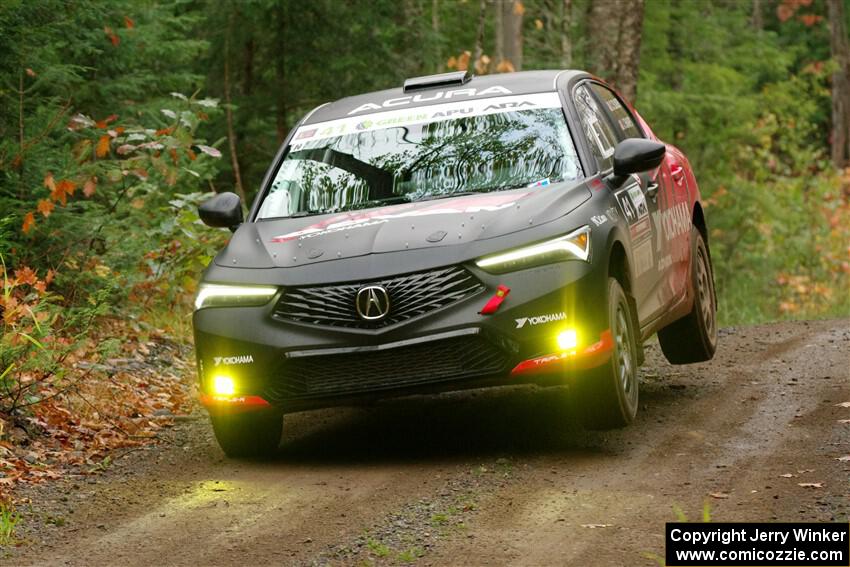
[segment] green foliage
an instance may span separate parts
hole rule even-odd
[[[21,517],[14,509],[12,505],[4,501],[0,501],[0,547],[12,545],[16,544],[15,532],[16,526],[20,523]]]
[[[13,274],[7,270],[3,256],[0,255],[2,294],[0,298],[2,335],[0,339],[0,412],[13,416],[19,410],[40,402],[45,389],[63,388],[69,367],[68,359],[88,342],[87,335],[97,317],[105,314],[112,290],[108,288],[101,289],[79,305],[62,306],[60,296],[47,290],[53,276],[49,271],[42,280],[31,268],[20,268]],[[95,348],[95,352],[104,350]]]
[[[234,160],[238,162],[249,200],[255,193],[283,137],[305,112],[331,99],[399,85],[405,77],[447,70],[449,60],[475,48],[479,3],[450,1],[280,2],[270,0],[200,3],[185,0],[41,1],[4,0],[0,5],[0,250],[13,274],[29,265],[42,281],[51,272],[50,291],[20,297],[39,315],[46,313],[47,336],[73,334],[71,314],[97,303],[102,313],[162,322],[192,294],[197,276],[226,238],[226,233],[201,227],[195,213],[196,205],[213,191],[228,190],[235,182]],[[657,0],[646,2],[637,106],[659,136],[681,147],[691,160],[705,200],[723,321],[730,323],[847,313],[848,258],[840,243],[848,238],[847,176],[831,170],[825,158],[829,126],[829,45],[823,6],[818,3],[783,12],[778,1],[766,2],[762,30],[753,27],[750,2]],[[562,3],[549,0],[523,1],[524,69],[560,66]],[[574,67],[582,68],[596,29],[587,16],[592,0],[574,0],[569,31]],[[495,58],[497,25],[492,3],[487,3],[482,52]],[[34,343],[24,340],[17,355],[46,364]],[[230,100],[231,126],[217,100]],[[236,156],[230,156],[225,137],[232,135]],[[23,294],[27,284],[16,284],[14,294]],[[495,60],[480,70],[495,72]]]

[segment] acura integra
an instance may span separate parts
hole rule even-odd
[[[536,71],[475,77],[463,72],[408,79],[403,87],[341,99],[312,110],[292,129],[269,169],[246,219],[238,196],[222,192],[200,206],[199,215],[207,225],[234,230],[232,238],[205,271],[197,294],[193,319],[202,399],[221,447],[229,456],[258,456],[274,452],[280,441],[284,413],[395,396],[524,383],[569,386],[574,410],[590,428],[619,428],[634,420],[638,407],[638,367],[643,361],[643,342],[656,333],[667,360],[677,364],[710,360],[716,348],[716,305],[706,221],[696,180],[682,151],[659,140],[633,107],[604,82],[581,71]]]

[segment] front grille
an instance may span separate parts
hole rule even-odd
[[[264,396],[272,402],[282,402],[287,400],[377,392],[392,389],[489,376],[504,372],[507,368],[508,356],[502,349],[478,335],[467,335],[384,350],[287,358],[283,366],[283,375],[268,383]]]
[[[374,280],[341,284],[287,288],[275,308],[274,315],[279,318],[308,324],[365,329],[383,328],[434,311],[484,290],[484,285],[465,269],[459,266],[449,267]],[[363,320],[358,316],[355,305],[356,293],[365,285],[381,285],[387,290],[390,301],[390,310],[387,316],[378,321]]]

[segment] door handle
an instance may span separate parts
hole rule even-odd
[[[646,188],[646,192],[649,197],[654,200],[656,198],[659,187],[658,183],[654,181],[648,183]]]
[[[671,175],[673,179],[677,184],[681,185],[684,179],[684,168],[680,165],[673,165],[671,168]]]

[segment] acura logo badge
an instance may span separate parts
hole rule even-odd
[[[360,289],[357,293],[355,300],[356,311],[361,318],[365,320],[378,320],[387,316],[390,309],[390,300],[387,290],[381,286],[368,286]]]

